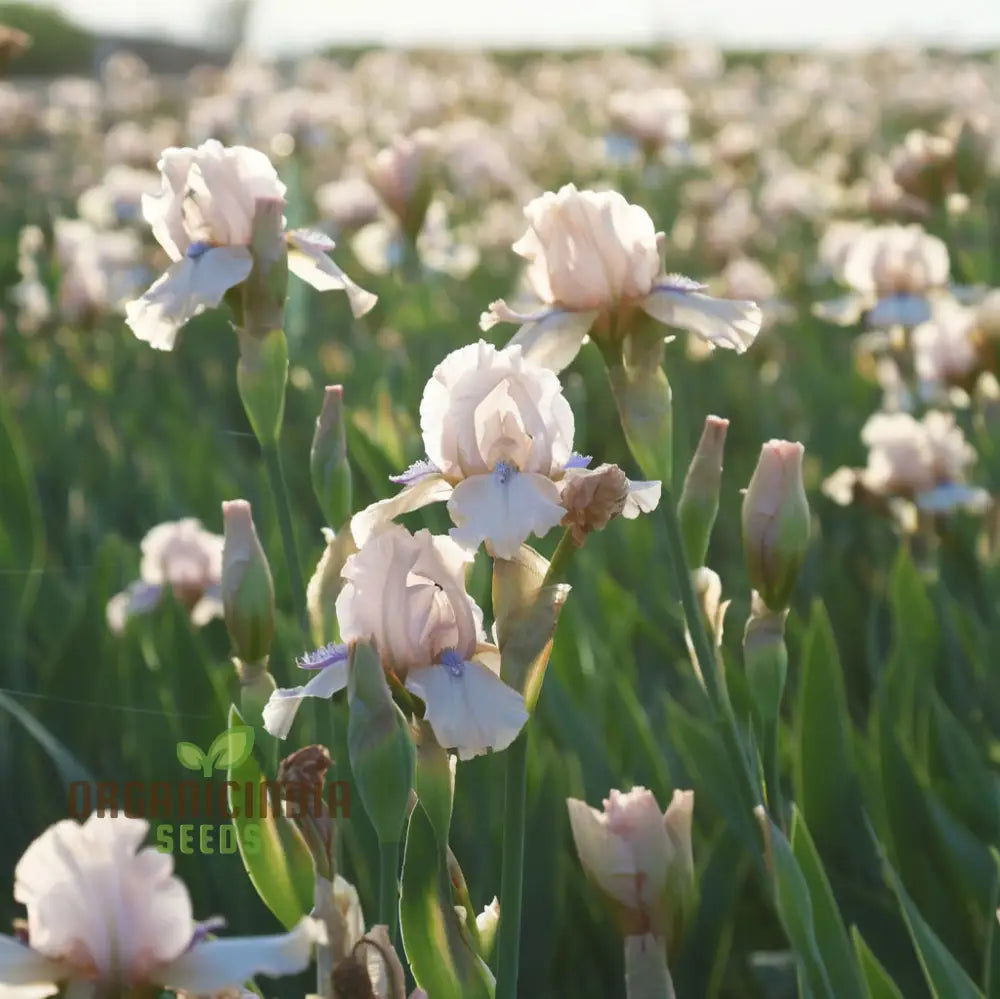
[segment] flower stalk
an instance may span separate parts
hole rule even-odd
[[[280,453],[277,442],[262,445],[262,453],[271,493],[274,501],[285,557],[294,612],[302,627],[304,635],[309,636],[309,625],[306,607],[306,596],[302,570],[296,545],[287,490]]]
[[[501,913],[498,930],[496,999],[517,999],[517,990],[523,885],[527,756],[527,732],[525,728],[507,750],[505,760],[504,828],[502,854],[501,885]]]

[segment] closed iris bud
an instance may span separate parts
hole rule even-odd
[[[436,166],[438,160],[439,136],[433,130],[424,128],[408,136],[397,137],[391,145],[379,151],[373,159],[368,172],[369,182],[398,220],[405,236],[411,242],[415,241],[422,227],[434,191]]]
[[[725,440],[729,421],[710,414],[706,419],[701,437],[688,469],[678,506],[678,511],[686,555],[690,568],[697,568],[705,565],[710,536],[718,511]]]
[[[352,475],[347,453],[346,431],[343,406],[343,390],[340,385],[326,387],[321,411],[317,420],[310,455],[310,467],[313,489],[322,512],[328,524],[337,531],[351,516],[352,493]]]
[[[244,500],[235,500],[222,503],[224,523],[223,567],[221,585],[225,622],[237,657],[248,665],[266,661],[274,634],[274,587],[266,556],[260,544],[253,521],[250,504]]]
[[[661,811],[652,793],[640,786],[626,793],[612,789],[601,812],[576,799],[567,799],[571,828],[580,861],[587,875],[617,907],[625,934],[650,930],[671,945],[679,941],[694,895],[694,870],[691,839],[694,792],[676,790],[666,813]]]
[[[787,608],[808,546],[810,527],[810,513],[802,478],[803,444],[773,439],[763,445],[759,461],[743,497],[742,516],[743,546],[750,582],[769,610],[776,612]]]

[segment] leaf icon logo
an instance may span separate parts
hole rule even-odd
[[[187,769],[200,770],[205,778],[211,777],[213,770],[224,770],[241,765],[250,755],[254,742],[254,729],[250,726],[235,726],[220,733],[212,743],[206,754],[195,744],[188,742],[178,742],[177,747],[177,756],[180,763]]]
[[[206,758],[199,747],[193,743],[187,742],[179,742],[177,745],[177,757],[181,764],[188,769],[195,770],[202,770]],[[208,768],[209,775],[212,768]]]

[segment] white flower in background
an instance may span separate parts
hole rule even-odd
[[[221,594],[223,536],[209,533],[196,518],[186,518],[179,521],[162,523],[151,529],[141,541],[140,578],[110,600],[105,611],[111,632],[121,633],[129,616],[150,611],[159,603],[168,590],[191,614],[192,623],[200,627],[223,613]]]
[[[869,418],[860,436],[869,450],[867,465],[862,469],[841,468],[823,483],[823,492],[840,505],[847,505],[854,499],[856,487],[877,497],[911,499],[921,511],[943,513],[962,508],[980,512],[990,500],[987,491],[965,484],[966,473],[977,457],[974,448],[966,440],[952,413],[930,411],[919,421],[908,413],[878,413]]]
[[[88,318],[121,308],[126,300],[139,291],[147,275],[141,266],[142,248],[138,236],[132,231],[103,231],[80,219],[56,219],[53,225],[54,254],[59,267],[58,307],[61,317],[70,323],[80,322]]]
[[[690,330],[717,346],[744,352],[753,341],[762,323],[760,311],[754,302],[716,299],[704,293],[706,286],[682,275],[661,274],[660,241],[649,215],[639,206],[631,205],[617,192],[579,191],[570,183],[556,193],[548,192],[530,202],[524,210],[530,227],[512,248],[528,261],[527,279],[541,307],[531,312],[515,312],[503,299],[492,303],[479,322],[484,331],[501,321],[522,324],[510,343],[520,345],[529,359],[559,372],[571,362],[600,315],[623,306],[634,305],[665,325]]]
[[[138,338],[159,349],[172,350],[179,328],[200,312],[219,305],[228,290],[244,282],[252,270],[251,234],[258,201],[284,201],[285,187],[265,154],[244,146],[226,147],[211,139],[197,148],[172,148],[165,150],[158,164],[162,177],[160,195],[143,197],[143,213],[157,240],[174,263],[144,294],[127,306],[127,323]],[[375,304],[375,297],[354,284],[326,254],[334,247],[329,237],[303,229],[286,232],[289,270],[320,291],[339,289],[346,292],[355,316],[366,312]]]
[[[77,200],[77,212],[80,218],[99,228],[110,228],[118,225],[134,223],[141,219],[142,201],[144,196],[152,196],[160,186],[159,176],[151,170],[137,169],[122,163],[109,167],[100,183],[86,189]]]
[[[872,327],[914,326],[931,318],[931,298],[948,287],[950,265],[947,247],[940,239],[929,234],[919,225],[888,225],[868,228],[848,237],[838,256],[839,271],[835,277],[853,290],[846,297],[829,302],[817,303],[813,311],[820,317],[841,325],[851,325],[862,318]]]
[[[427,207],[414,243],[419,264],[427,271],[446,274],[458,280],[466,278],[479,263],[479,250],[470,242],[459,238],[450,226],[446,205],[440,200],[433,200]],[[397,222],[380,219],[364,226],[356,232],[351,241],[351,249],[361,265],[371,273],[384,276],[404,264],[408,250],[402,230]]]
[[[439,156],[438,150],[440,142],[438,133],[423,127],[409,136],[397,136],[390,145],[380,150],[371,161],[368,171],[368,180],[383,202],[398,220],[404,231],[413,238],[420,229],[429,203],[433,185],[433,177]]]
[[[640,786],[625,793],[613,789],[599,811],[579,799],[567,799],[571,828],[579,859],[587,875],[607,895],[629,911],[656,923],[663,919],[665,909],[675,906],[693,883],[694,871],[691,838],[694,792],[676,790],[666,813],[661,812],[653,794]]]
[[[675,88],[652,88],[654,89],[617,91],[609,98],[608,109],[613,125],[623,133],[638,142],[643,148],[654,151],[669,143],[677,143],[688,139],[691,101],[684,92]]]
[[[759,303],[762,315],[762,328],[781,322],[793,322],[796,317],[796,308],[779,296],[777,282],[768,269],[758,260],[743,256],[738,256],[731,259],[722,270],[713,286],[724,298],[748,299]],[[704,347],[710,351],[711,345],[706,343]]]
[[[370,183],[362,177],[354,176],[331,181],[318,187],[315,193],[315,201],[321,217],[327,220],[333,225],[335,234],[346,231],[351,232],[375,221],[379,217],[380,205],[379,197]]]
[[[512,559],[529,535],[542,536],[562,521],[567,512],[562,489],[580,475],[603,474],[600,470],[587,470],[588,461],[572,453],[574,418],[555,372],[529,362],[518,345],[499,350],[482,340],[452,352],[436,368],[424,391],[420,409],[422,435],[427,457],[393,480],[405,484],[398,495],[374,504],[353,517],[350,528],[357,543],[362,544],[380,524],[437,501],[446,500],[454,525],[450,537],[470,549],[485,541],[497,557]],[[631,518],[655,508],[659,498],[659,482],[626,483],[631,502],[623,502],[621,515]],[[567,478],[568,469],[580,470]]]
[[[351,642],[373,641],[383,665],[426,703],[426,717],[440,745],[457,751],[462,760],[510,745],[528,718],[522,696],[499,680],[500,650],[485,641],[481,610],[465,590],[465,573],[473,555],[448,538],[431,535],[426,529],[413,534],[391,523],[370,537],[345,563],[342,575],[345,582],[336,602],[336,613],[343,645],[331,645],[299,661],[301,668],[318,671],[313,680],[300,688],[275,690],[264,710],[264,725],[273,736],[286,737],[303,696],[328,697],[347,686],[347,664]]]
[[[947,298],[934,303],[930,319],[914,328],[911,335],[914,366],[917,377],[930,388],[964,382],[979,365],[977,334],[978,311]]]
[[[26,941],[0,935],[0,992],[24,999],[40,999],[63,989],[76,999],[118,994],[134,987],[157,986],[201,995],[240,986],[257,973],[275,976],[298,973],[308,966],[317,931],[307,918],[285,935],[206,940],[207,933],[219,928],[220,920],[200,925],[194,922],[190,897],[183,883],[173,873],[173,857],[152,847],[140,848],[149,828],[145,819],[91,815],[82,825],[70,819],[57,822],[30,844],[15,868],[14,899],[27,907]]]

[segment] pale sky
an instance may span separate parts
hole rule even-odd
[[[838,0],[833,4],[807,0],[698,0],[684,4],[667,0],[442,0],[256,0],[251,29],[252,47],[266,53],[299,51],[334,42],[428,43],[462,45],[550,45],[641,43],[663,38],[669,40],[703,39],[740,47],[818,45],[837,47],[899,42],[931,42],[937,45],[1000,47],[1000,0]],[[204,32],[207,10],[215,0],[48,0],[86,26],[124,33],[149,32],[178,39],[197,40]]]

